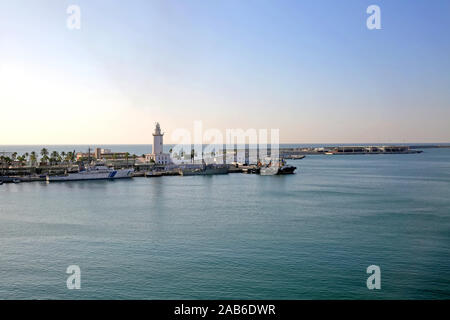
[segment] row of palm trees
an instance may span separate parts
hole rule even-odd
[[[8,165],[8,166],[18,161],[20,165],[23,166],[28,162],[31,166],[35,166],[39,163],[42,164],[46,164],[55,165],[64,163],[65,164],[69,164],[75,162],[76,156],[75,151],[71,152],[60,152],[54,151],[50,153],[47,148],[43,148],[40,152],[40,159],[37,152],[33,151],[30,153],[27,152],[19,156],[17,152],[12,153],[10,157],[8,156],[0,156],[0,162],[2,166]]]
[[[56,151],[54,151],[50,153],[49,152],[46,148],[44,148],[40,151],[41,159],[41,163],[48,163],[52,165],[54,165],[62,163],[66,163],[66,164],[75,162],[76,156],[75,149],[72,153],[72,151],[68,152],[67,153],[63,151],[60,153]]]
[[[5,165],[9,165],[8,166],[17,161],[21,164],[23,164],[28,161],[27,160],[29,156],[28,152],[24,154],[20,156],[19,157],[17,152],[15,152],[11,154],[11,157],[7,156],[0,156],[0,162],[3,168]]]
[[[46,165],[70,164],[75,162],[76,158],[75,150],[72,152],[64,152],[64,151],[60,153],[56,151],[49,152],[48,148],[43,148],[38,155],[38,153],[34,151],[30,153],[27,152],[19,156],[17,152],[12,153],[10,157],[4,156],[0,156],[0,164],[2,167],[9,166],[14,163],[19,162],[20,165],[23,166],[28,163],[32,166],[36,166],[37,164]],[[169,152],[176,158],[184,159],[186,155],[189,156],[189,153],[186,153],[182,150],[179,155],[173,152],[172,148]],[[132,158],[134,162],[137,157],[135,154],[131,155],[128,152],[125,157],[128,165],[129,158]],[[197,154],[193,148],[190,153],[190,156],[192,163]],[[210,156],[215,157],[217,153],[211,152]],[[113,155],[113,160],[117,160],[116,155]],[[204,156],[203,152],[201,156]]]

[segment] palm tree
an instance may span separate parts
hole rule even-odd
[[[17,158],[18,162],[19,160],[19,165],[22,166],[24,165],[25,161],[25,156],[23,155],[18,157]]]
[[[50,162],[54,164],[57,164],[58,162],[58,160],[60,157],[59,153],[57,151],[53,151],[51,154],[51,157]]]
[[[76,158],[76,154],[74,149],[73,152],[68,152],[67,156],[70,162],[74,162]]]
[[[125,154],[126,162],[127,168],[128,166],[128,160],[130,155],[128,152]]]
[[[9,166],[10,164],[11,166],[12,160],[11,158],[2,156],[1,159],[2,157],[2,163],[4,167],[8,168]]]
[[[65,156],[65,161],[70,162],[74,161],[73,160],[74,155],[73,154],[72,152],[68,152]]]
[[[50,160],[48,156],[49,155],[45,155],[41,158],[41,162],[45,163],[43,164],[48,164],[49,159]]]
[[[47,158],[48,158],[48,154],[49,154],[48,150],[45,148],[43,148],[40,153],[42,157],[42,159]]]
[[[66,159],[66,154],[63,150],[60,155],[61,155],[62,160],[65,161]]]
[[[35,151],[32,151],[30,155],[30,159],[31,163],[32,166],[36,164],[37,160],[37,156]]]
[[[14,152],[12,155],[12,161],[15,161],[17,157],[17,152]]]
[[[193,163],[194,162],[195,154],[195,150],[193,149],[191,149],[191,162]]]

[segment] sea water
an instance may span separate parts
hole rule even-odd
[[[423,154],[312,156],[289,163],[298,167],[296,175],[281,176],[237,175],[142,178],[118,181],[88,181],[84,182],[3,184],[0,188],[0,299],[425,299],[450,299],[450,149],[426,149]],[[369,265],[378,265],[381,271],[381,290],[369,290],[365,282],[369,276],[366,272]],[[81,273],[81,290],[68,290],[66,268],[71,265],[79,266]]]

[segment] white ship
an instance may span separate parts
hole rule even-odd
[[[81,171],[77,173],[70,173],[66,175],[60,176],[47,176],[46,179],[49,182],[58,182],[73,181],[96,180],[109,180],[118,179],[131,178],[135,169],[123,169],[115,170],[111,168],[100,165],[96,166],[90,167],[86,170]]]

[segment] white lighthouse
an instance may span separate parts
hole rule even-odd
[[[163,153],[163,133],[161,133],[160,124],[158,123],[156,123],[155,132],[154,130],[153,137],[153,152],[151,152],[155,155],[158,155]]]
[[[146,155],[146,161],[150,161],[152,160],[157,164],[170,164],[171,162],[170,158],[170,154],[166,153],[164,153],[163,148],[164,147],[163,143],[163,139],[164,133],[161,132],[160,124],[156,122],[156,126],[153,135],[153,142],[152,153]]]

